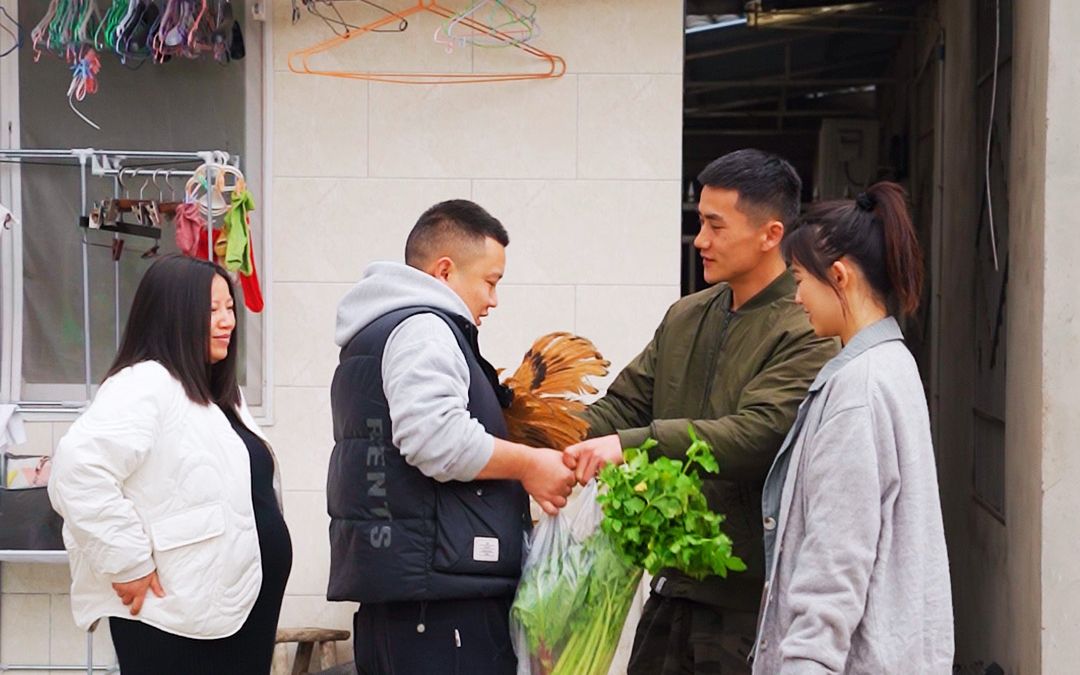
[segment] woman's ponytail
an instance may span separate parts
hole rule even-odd
[[[901,186],[892,182],[880,182],[871,186],[864,194],[872,204],[872,211],[883,229],[885,247],[884,254],[886,270],[899,312],[904,315],[911,315],[917,310],[920,303],[924,274],[922,251],[911,218],[907,203],[907,195]]]
[[[827,201],[812,205],[800,219],[791,233],[783,241],[783,252],[790,261],[797,262],[810,274],[830,285],[839,296],[840,291],[828,275],[828,269],[836,261],[844,257],[852,259],[860,266],[872,288],[890,312],[905,315],[912,315],[919,307],[924,274],[922,254],[907,205],[907,195],[901,186],[892,182],[878,182],[853,199]]]

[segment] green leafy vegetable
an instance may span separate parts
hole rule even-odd
[[[664,568],[674,568],[698,580],[712,574],[726,577],[728,571],[744,571],[746,565],[732,553],[732,541],[720,528],[725,516],[709,511],[698,472],[718,473],[719,465],[708,443],[700,439],[691,425],[689,432],[692,442],[685,461],[662,457],[650,461],[647,452],[658,444],[651,438],[639,448],[631,448],[624,451],[625,464],[605,467],[600,473],[600,481],[607,488],[596,497],[603,510],[602,528],[626,563],[642,567],[653,574]]]
[[[591,485],[578,499],[592,500],[568,518],[566,513],[540,522],[534,542],[538,555],[530,555],[513,605],[512,618],[519,631],[519,658],[528,658],[533,675],[606,675],[613,659],[625,620],[644,568],[653,573],[670,566],[697,578],[746,569],[741,560],[732,555],[732,541],[719,529],[724,517],[708,510],[698,471],[718,473],[717,461],[709,446],[690,429],[691,443],[685,462],[662,457],[650,462],[647,451],[657,444],[651,439],[639,448],[625,450],[625,465],[604,467],[599,476],[599,486]],[[573,536],[583,526],[591,536]]]

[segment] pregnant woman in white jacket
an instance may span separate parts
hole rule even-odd
[[[154,262],[138,287],[118,355],[92,404],[60,442],[55,454],[48,494],[64,521],[63,532],[72,572],[71,602],[76,622],[83,630],[107,616],[123,675],[249,673],[263,675],[269,672],[281,603],[292,560],[291,541],[280,509],[280,483],[273,455],[244,404],[238,382],[233,288],[224,270],[210,262],[172,255]]]

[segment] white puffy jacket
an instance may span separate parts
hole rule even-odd
[[[261,560],[250,489],[250,462],[247,448],[218,406],[192,403],[180,383],[158,362],[146,361],[121,371],[104,382],[93,402],[57,445],[48,490],[53,505],[64,518],[63,536],[70,558],[72,579],[71,604],[77,626],[85,630],[102,617],[135,618],[171,633],[192,638],[212,639],[232,635],[244,624],[262,584]],[[166,596],[160,599],[149,591],[139,616],[132,617],[110,585],[142,577],[156,569]],[[252,431],[261,434],[243,403],[238,415]],[[275,461],[274,488],[280,499],[280,482]]]

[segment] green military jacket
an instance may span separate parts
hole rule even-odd
[[[605,395],[584,412],[592,437],[617,433],[624,448],[640,446],[649,436],[660,442],[649,454],[683,458],[690,444],[688,428],[692,423],[697,434],[711,445],[720,465],[719,475],[705,475],[704,490],[711,509],[727,517],[722,529],[733,539],[735,553],[747,563],[748,571],[696,581],[668,569],[655,577],[652,589],[661,595],[687,598],[723,608],[757,611],[764,581],[763,529],[760,496],[767,473],[809,387],[819,370],[840,348],[835,340],[816,338],[802,309],[794,303],[795,281],[787,271],[736,311],[732,311],[732,290],[724,283],[677,301],[669,309],[650,343],[616,378]]]

